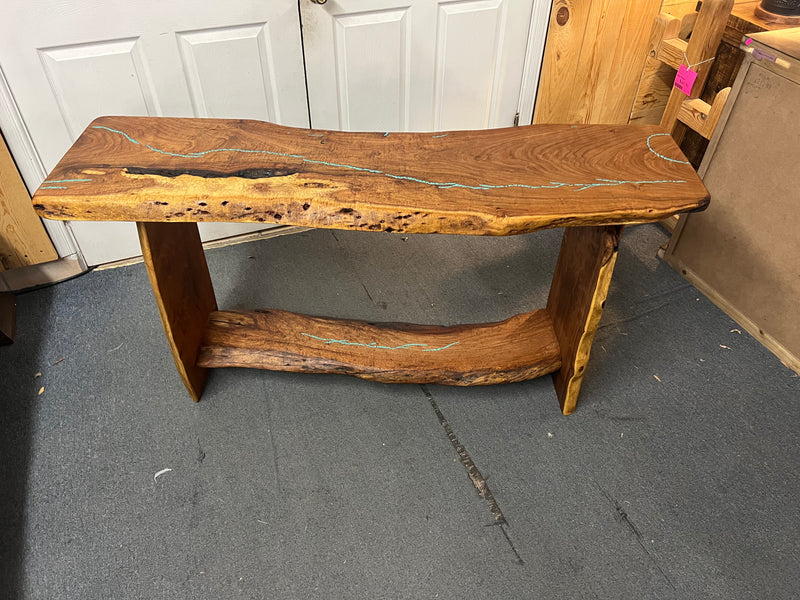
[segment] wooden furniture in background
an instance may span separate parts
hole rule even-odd
[[[0,137],[0,271],[56,260],[58,256],[40,220],[32,208],[29,194],[19,174],[2,137]]]
[[[102,117],[89,126],[34,195],[35,209],[48,219],[137,220],[146,263],[172,353],[186,387],[196,401],[201,395],[207,367],[243,366],[294,371],[347,373],[379,381],[474,385],[516,381],[554,372],[556,391],[564,414],[573,410],[609,286],[622,225],[657,221],[671,214],[705,208],[709,194],[670,136],[654,126],[550,125],[440,133],[351,133],[290,128],[254,121],[120,117]],[[195,223],[206,221],[263,222],[365,231],[491,235],[521,234],[552,227],[576,227],[565,232],[547,307],[496,323],[444,326],[349,321],[276,311],[218,311]]]
[[[759,1],[745,0],[736,0],[727,21],[706,81],[698,100],[689,103],[687,117],[694,118],[700,131],[687,130],[680,144],[681,149],[695,167],[699,167],[713,131],[713,122],[722,111],[724,90],[732,86],[745,54],[738,48],[745,35],[763,31],[784,29],[789,26],[764,21],[753,13]],[[685,39],[692,31],[697,19],[697,1],[664,0],[661,12],[654,23],[647,51],[648,55],[637,92],[629,122],[639,124],[656,124],[660,122],[673,87],[675,68],[658,59],[660,54],[667,56],[675,55],[674,49],[666,45],[661,49],[662,41],[673,38]],[[705,104],[713,108],[706,113]]]
[[[654,17],[660,12],[661,0],[554,0],[552,7],[534,115],[533,123],[627,123],[646,55],[648,39]]]
[[[800,28],[754,34],[751,43],[742,45],[742,51],[747,53],[717,131],[711,141],[699,171],[715,198],[713,208],[703,215],[689,215],[681,219],[665,253],[665,260],[774,353],[788,366],[800,373],[800,322],[797,318],[797,307],[800,301],[800,214],[798,210],[800,129]]]

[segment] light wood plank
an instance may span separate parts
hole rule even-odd
[[[660,0],[601,0],[592,2],[588,0],[556,0],[553,4],[534,118],[534,123],[627,123],[647,53],[647,44],[652,22],[660,7]]]
[[[197,354],[209,315],[217,309],[216,301],[197,226],[193,223],[152,223],[138,222],[137,226],[145,264],[158,307],[165,333],[178,371],[190,395],[195,401],[199,401],[205,382],[207,370],[196,365]]]
[[[592,3],[590,0],[553,0],[538,88],[533,120],[533,124],[564,123],[578,123],[577,117],[571,113],[572,95],[575,91],[577,67],[580,63],[587,23]]]
[[[58,255],[41,222],[32,208],[30,196],[19,174],[2,137],[0,135],[0,271],[56,260]]]
[[[399,383],[434,383],[463,386],[485,385],[525,380],[550,373],[559,368],[561,355],[548,312],[541,310],[515,316],[502,322],[451,326],[418,325],[399,323],[376,323],[308,316],[279,310],[267,310],[258,312],[221,311],[212,313],[197,363],[205,367],[251,367],[285,371],[348,374],[375,381]]]
[[[395,232],[507,235],[570,225],[652,222],[674,213],[702,209],[709,200],[704,186],[671,139],[654,126],[552,125],[441,133],[355,133],[294,129],[256,121],[130,117],[103,117],[89,126],[34,196],[37,210],[47,218],[89,220],[270,222],[285,225]],[[74,180],[56,185],[52,180]]]
[[[619,240],[622,228],[618,226],[574,228],[565,230],[547,305],[561,349],[561,369],[553,374],[554,384],[563,414],[569,414],[574,411],[590,353],[592,343],[600,321],[616,259]]]
[[[671,91],[675,76],[675,71],[660,61],[658,56],[662,42],[667,39],[672,39],[678,36],[681,26],[681,20],[671,15],[661,13],[656,17],[648,40],[647,57],[631,113],[629,122],[636,124],[658,124]]]

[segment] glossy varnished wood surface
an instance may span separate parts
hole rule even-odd
[[[137,223],[144,260],[169,346],[179,373],[190,395],[195,401],[199,401],[206,380],[207,370],[196,365],[198,350],[209,314],[217,308],[216,301],[197,225],[193,223]]]
[[[85,220],[261,222],[315,227],[401,232],[506,235],[559,226],[651,222],[676,213],[705,208],[709,193],[669,136],[656,126],[542,125],[492,130],[437,133],[352,133],[288,128],[259,121],[136,117],[102,117],[91,123],[35,194],[34,205],[41,216],[54,219]]]
[[[348,374],[375,381],[399,383],[437,383],[451,385],[484,385],[525,380],[556,371],[561,363],[561,354],[548,313],[543,310],[517,315],[499,323],[447,326],[419,325],[400,323],[375,323],[309,316],[278,310],[267,310],[255,312],[221,311],[211,313],[197,362],[201,367],[249,367],[300,372],[320,372]]]
[[[561,249],[555,270],[547,305],[561,350],[561,368],[552,374],[555,388],[563,414],[569,414],[574,411],[591,350],[592,343],[600,322],[616,260],[621,230],[621,226],[603,226],[565,229]]]

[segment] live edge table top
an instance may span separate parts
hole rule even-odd
[[[501,129],[439,133],[354,133],[292,128],[259,121],[138,117],[100,117],[90,124],[33,196],[37,213],[49,219],[160,222],[251,222],[372,231],[490,235],[512,235],[555,226],[651,223],[676,213],[702,209],[708,204],[708,191],[669,135],[656,126],[622,125],[536,125]]]

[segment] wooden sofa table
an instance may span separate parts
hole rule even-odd
[[[351,133],[290,128],[257,121],[103,116],[91,123],[37,191],[33,200],[37,212],[46,219],[136,221],[147,268],[176,365],[192,398],[200,399],[208,367],[250,367],[292,371],[346,373],[377,381],[479,385],[518,381],[552,373],[562,412],[572,413],[610,282],[622,225],[657,221],[680,212],[699,210],[708,204],[708,192],[669,135],[653,126],[541,125],[492,130],[437,133]],[[494,323],[442,326],[352,321],[269,310],[247,312],[218,310],[196,223],[202,221],[257,222],[378,232],[513,235],[554,227],[566,227],[546,308]]]

